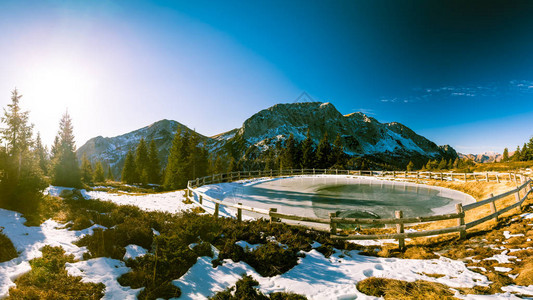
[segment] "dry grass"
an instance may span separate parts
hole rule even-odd
[[[369,277],[357,283],[357,289],[361,292],[365,294],[386,299],[403,300],[417,299],[415,300],[424,299],[428,300],[433,299],[458,299],[452,296],[455,294],[450,290],[450,288],[442,284],[419,280],[414,282],[410,282],[398,280],[373,277]]]

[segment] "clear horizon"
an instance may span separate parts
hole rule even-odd
[[[512,151],[533,136],[533,28],[533,3],[525,1],[391,1],[281,2],[212,2],[131,1],[120,3],[109,1],[7,1],[0,2],[0,106],[5,107],[10,101],[11,91],[16,87],[23,96],[22,108],[30,111],[30,120],[41,134],[45,144],[50,145],[57,132],[60,118],[67,108],[72,117],[78,147],[92,137],[121,135],[163,119],[175,120],[208,137],[239,127],[246,118],[277,103],[291,103],[305,90],[317,101],[330,102],[343,114],[360,111],[382,122],[399,122],[440,145],[449,144],[461,153],[502,152],[505,146]]]

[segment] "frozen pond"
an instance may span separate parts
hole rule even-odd
[[[200,190],[205,191],[207,195],[232,203],[239,203],[260,208],[277,208],[278,212],[303,216],[313,217],[328,218],[330,212],[336,212],[338,216],[357,218],[387,218],[394,217],[394,210],[402,210],[405,217],[424,216],[454,212],[456,203],[470,203],[475,201],[471,196],[454,190],[443,188],[404,182],[387,181],[369,177],[363,177],[326,175],[324,176],[301,176],[245,182],[226,183],[201,187]]]

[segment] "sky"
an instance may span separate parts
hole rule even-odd
[[[62,114],[67,110],[72,118],[78,147],[94,136],[116,136],[148,125],[162,119],[173,119],[208,136],[240,127],[246,118],[277,103],[291,103],[305,90],[315,101],[332,102],[341,113],[364,112],[382,122],[400,122],[438,144],[449,144],[461,153],[502,152],[504,147],[515,148],[533,136],[533,1],[397,1],[362,1],[103,1],[0,0],[0,106],[5,107],[10,101],[11,91],[16,87],[22,95],[22,108],[30,111],[30,118],[46,144],[52,144]]]

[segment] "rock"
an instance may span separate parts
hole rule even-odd
[[[74,194],[75,193],[71,190],[69,189],[65,189],[61,191],[59,195],[62,198],[69,198],[73,196]]]

